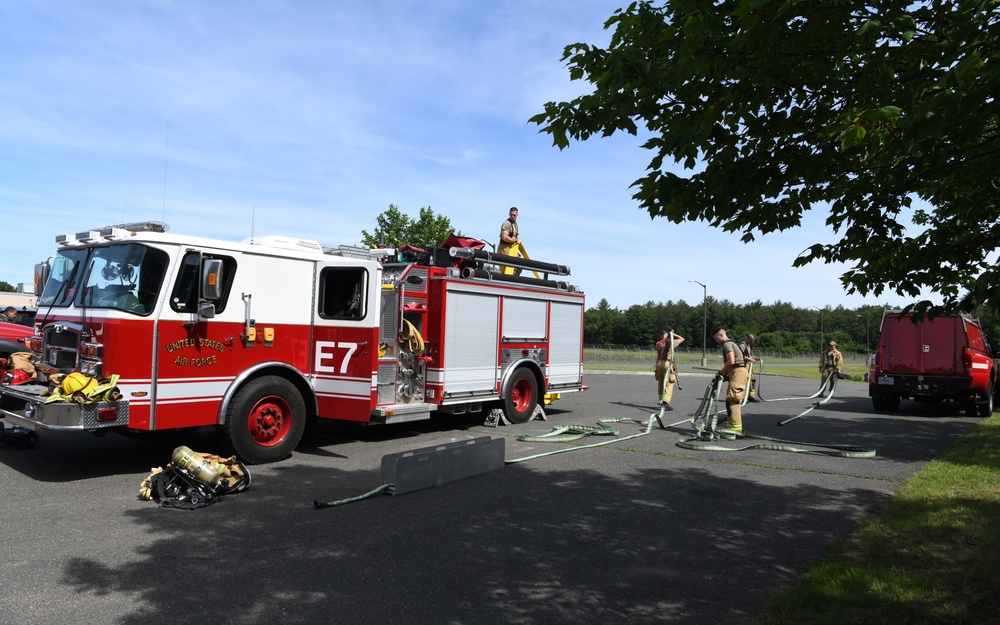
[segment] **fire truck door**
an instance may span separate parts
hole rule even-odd
[[[157,324],[155,374],[152,378],[151,429],[164,429],[217,424],[219,404],[232,379],[240,374],[247,364],[241,356],[242,307],[238,296],[231,293],[238,261],[232,252],[209,252],[203,249],[184,251],[179,262],[175,279],[171,284]],[[208,285],[207,272],[215,273],[214,285]]]
[[[380,273],[377,264],[362,261],[355,265],[336,263],[321,263],[316,272],[316,308],[313,312],[314,335],[313,339],[310,376],[316,392],[320,417],[368,422],[374,405],[377,370]]]

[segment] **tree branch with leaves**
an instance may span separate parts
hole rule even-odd
[[[791,262],[796,267],[816,261],[849,265],[841,280],[847,292],[879,296],[888,291],[915,300],[926,289],[940,296],[943,306],[914,300],[915,311],[969,310],[1000,296],[996,253],[1000,239],[999,174],[995,163],[1000,115],[1000,14],[996,0],[931,1],[920,3],[875,0],[864,3],[835,0],[667,0],[661,3],[635,2],[615,12],[604,26],[613,33],[606,49],[580,42],[566,47],[563,57],[572,79],[588,82],[590,92],[568,102],[550,102],[532,120],[563,150],[576,141],[623,132],[647,137],[642,147],[652,153],[645,175],[633,182],[634,198],[651,215],[675,222],[702,221],[740,236],[744,242],[801,226],[806,211],[827,210],[825,222],[840,240],[811,245]]]

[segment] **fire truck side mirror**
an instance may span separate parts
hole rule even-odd
[[[223,268],[223,262],[219,259],[204,259],[202,262],[201,287],[201,295],[202,299],[211,300],[218,300],[222,298]]]
[[[198,314],[200,318],[207,319],[215,318],[215,305],[212,300],[218,300],[222,298],[223,266],[222,260],[206,258],[202,260],[201,282],[200,289],[201,296],[198,303]]]
[[[34,293],[36,296],[40,296],[48,279],[51,272],[51,265],[49,259],[35,265],[34,270]]]
[[[205,319],[209,319],[214,318],[215,314],[215,307],[214,303],[206,301],[199,302],[198,313],[199,317]]]

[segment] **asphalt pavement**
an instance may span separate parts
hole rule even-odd
[[[865,384],[841,382],[833,400],[783,427],[776,424],[806,410],[814,399],[750,403],[743,412],[747,431],[790,440],[870,446],[878,451],[873,459],[855,459],[755,449],[729,452],[689,451],[675,445],[691,429],[686,424],[603,446],[535,459],[471,478],[403,495],[380,495],[335,508],[314,509],[313,500],[336,500],[363,494],[380,485],[380,461],[384,455],[482,436],[503,437],[508,461],[561,448],[560,444],[519,442],[518,434],[544,434],[558,424],[595,424],[599,418],[619,417],[646,422],[655,408],[655,382],[650,374],[587,374],[588,392],[567,395],[547,409],[547,419],[516,426],[484,427],[482,417],[454,417],[382,427],[323,424],[316,444],[279,463],[254,468],[251,489],[194,512],[165,509],[137,498],[139,484],[153,466],[165,465],[177,443],[212,452],[215,443],[211,430],[142,438],[43,432],[40,446],[31,450],[0,449],[0,523],[4,546],[0,567],[0,624],[111,623],[131,625],[319,623],[542,624],[675,623],[717,625],[745,623],[761,610],[775,590],[790,583],[925,464],[977,421],[948,406],[905,403],[899,413],[873,413]],[[682,373],[669,423],[693,414],[710,377]],[[763,376],[763,398],[805,397],[817,391],[820,382]],[[618,423],[619,439],[645,430],[638,423]],[[581,444],[604,442],[588,436]]]

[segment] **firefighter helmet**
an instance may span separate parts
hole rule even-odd
[[[99,382],[95,379],[87,376],[79,372],[72,372],[64,377],[61,383],[62,391],[64,395],[71,395],[76,392],[80,392],[86,394],[94,388]]]

